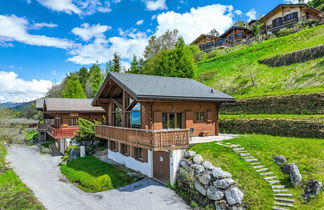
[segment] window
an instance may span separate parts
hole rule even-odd
[[[117,145],[118,144],[114,141],[109,141],[110,145],[109,144],[109,149],[113,151],[117,151],[118,150]]]
[[[199,121],[205,121],[206,119],[206,115],[205,117],[206,113],[204,112],[197,112],[196,115],[196,120]]]
[[[234,35],[230,35],[232,36],[229,36],[230,39],[234,39]]]
[[[237,34],[236,33],[236,37],[240,37],[244,35],[243,34],[242,32]]]
[[[277,18],[273,20],[273,26],[278,26],[282,24],[282,18],[280,17],[281,18]]]
[[[127,145],[123,144],[121,144],[121,153],[126,156],[129,156],[129,147]]]
[[[284,17],[285,22],[286,21],[296,18],[298,18],[298,12],[293,12],[295,13],[291,13],[285,16]]]
[[[162,128],[165,129],[174,129],[178,128],[182,129],[183,127],[183,122],[182,117],[183,119],[183,113],[179,112],[180,113],[176,113],[172,112],[173,113],[162,113]]]
[[[77,126],[77,119],[73,118],[72,119],[68,119],[67,122],[68,126]]]
[[[134,147],[134,157],[135,159],[144,160],[144,149],[140,148]]]

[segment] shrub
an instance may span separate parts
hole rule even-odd
[[[32,130],[30,131],[29,131],[24,135],[26,136],[26,140],[28,143],[33,141],[37,140],[38,136],[38,131]]]
[[[103,175],[94,179],[92,185],[94,190],[95,189],[99,191],[101,191],[109,189],[113,189],[112,181],[111,180],[110,176],[106,175]]]

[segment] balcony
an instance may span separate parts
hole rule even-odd
[[[279,23],[273,24],[267,26],[267,30],[272,31],[278,30],[284,27],[286,27],[292,25],[296,23],[298,23],[299,19],[300,18],[294,18],[287,20],[283,20],[283,21]]]
[[[120,127],[116,127],[103,125],[100,125],[95,127],[96,136],[102,138],[141,148],[148,149],[155,151],[166,149],[185,149],[189,147],[189,143],[191,138],[191,131],[188,129],[161,130],[154,130],[136,129]]]
[[[73,127],[60,128],[48,127],[48,132],[53,138],[58,139],[67,138],[71,138],[77,135],[76,131],[80,130],[79,129],[79,128],[75,126]]]

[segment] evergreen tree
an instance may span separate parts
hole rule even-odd
[[[114,57],[113,61],[114,67],[113,72],[120,72],[121,70],[120,62],[120,58],[116,52],[114,53]]]
[[[66,98],[86,98],[86,96],[77,75],[73,74],[70,74],[66,79],[66,84],[63,91],[63,97]]]
[[[137,58],[135,54],[133,57],[133,59],[131,63],[131,67],[129,73],[138,74],[140,73],[139,68],[139,61],[138,63]]]
[[[195,63],[194,60],[193,56],[188,46],[187,47],[182,37],[180,37],[176,45],[175,52],[176,56],[175,54],[176,63],[175,61],[176,69],[175,77],[189,78],[193,78],[194,76]]]
[[[86,84],[88,79],[89,79],[89,72],[87,68],[83,67],[79,70],[78,76],[79,74],[79,80],[83,88],[85,89]]]
[[[89,79],[91,91],[91,98],[95,96],[99,89],[103,81],[103,77],[101,73],[101,70],[98,64],[93,64],[91,68],[90,69],[90,74]]]

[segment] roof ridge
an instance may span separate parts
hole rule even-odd
[[[122,75],[130,75],[139,76],[154,77],[166,78],[177,79],[192,80],[197,81],[191,78],[174,77],[165,76],[155,75],[141,74],[127,73],[111,72],[110,73]]]

